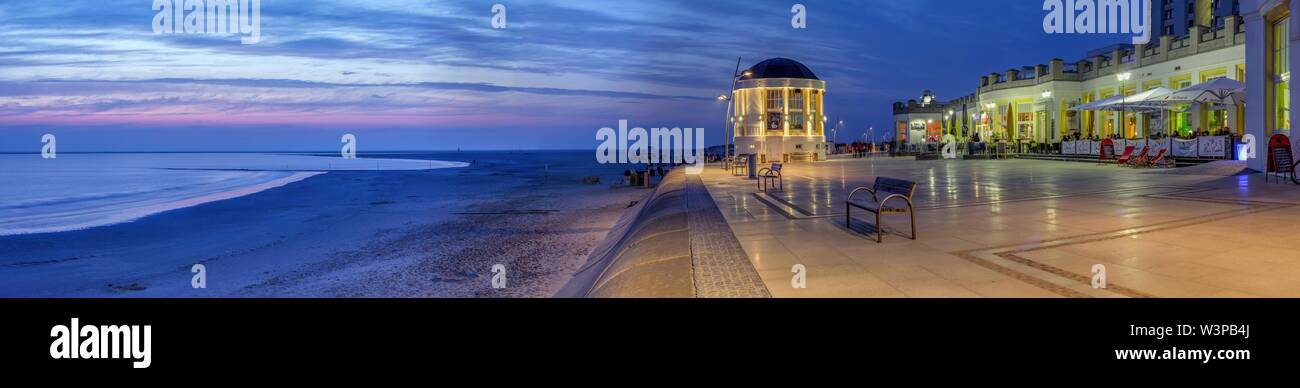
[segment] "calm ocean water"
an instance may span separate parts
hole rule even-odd
[[[444,170],[451,175],[468,169],[503,176],[527,177],[534,184],[576,183],[595,175],[603,185],[620,182],[625,171],[635,167],[626,165],[604,165],[597,163],[593,151],[570,150],[566,151],[464,151],[359,153],[357,159],[344,160],[335,153],[294,153],[290,154],[216,153],[61,154],[58,159],[44,160],[37,155],[10,154],[0,156],[0,180],[19,183],[0,187],[0,235],[55,232],[115,224],[170,210],[238,197],[297,182],[324,171],[356,170]]]

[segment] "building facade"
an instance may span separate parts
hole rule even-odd
[[[925,90],[920,98],[903,102],[896,102],[893,107],[895,144],[916,145],[940,141],[944,135],[953,135],[962,138],[972,133],[972,126],[976,118],[971,115],[976,111],[976,98],[974,94],[949,101],[941,101],[931,91]]]
[[[1247,60],[1245,81],[1247,93],[1246,101],[1253,108],[1247,113],[1246,124],[1249,134],[1256,136],[1257,157],[1248,160],[1248,167],[1258,171],[1267,171],[1267,140],[1276,133],[1291,136],[1291,124],[1296,118],[1296,113],[1290,109],[1290,90],[1289,83],[1292,64],[1300,62],[1296,56],[1300,51],[1300,27],[1290,13],[1300,7],[1300,0],[1244,0],[1241,10],[1246,27],[1247,38],[1246,51]]]
[[[1246,72],[1246,29],[1239,16],[1224,16],[1221,27],[1192,25],[1185,36],[1161,35],[1158,40],[1146,45],[1116,45],[1089,53],[1087,58],[1073,62],[1056,59],[1046,63],[982,76],[978,88],[979,110],[975,130],[982,138],[1024,142],[1059,142],[1065,136],[1143,138],[1153,134],[1188,135],[1198,132],[1244,134],[1244,109],[1193,105],[1182,111],[1131,111],[1113,112],[1073,111],[1072,107],[1123,95],[1128,96],[1161,87],[1176,90],[1218,78],[1244,80]],[[1215,0],[1197,0],[1207,6],[1219,6]]]
[[[824,133],[826,118],[824,110],[825,82],[817,78],[811,70],[799,62],[784,58],[774,58],[763,61],[744,71],[736,86],[732,98],[734,117],[736,154],[757,154],[761,163],[797,160],[825,160],[827,151]]]

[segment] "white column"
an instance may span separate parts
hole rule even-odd
[[[1271,104],[1265,102],[1266,88],[1271,87],[1265,64],[1268,59],[1267,49],[1265,43],[1268,38],[1263,18],[1258,9],[1242,4],[1242,11],[1245,24],[1246,44],[1246,77],[1244,81],[1246,85],[1247,101],[1260,101],[1246,110],[1246,133],[1255,136],[1256,140],[1257,157],[1248,161],[1248,167],[1257,171],[1266,171],[1267,163],[1266,149],[1268,137],[1271,131],[1265,128],[1268,121],[1267,117],[1272,114]]]
[[[1298,119],[1300,119],[1300,112],[1297,112],[1297,104],[1294,102],[1297,95],[1296,78],[1297,72],[1294,71],[1296,64],[1300,64],[1300,16],[1295,13],[1300,10],[1300,0],[1290,0],[1289,5],[1291,12],[1289,19],[1289,61],[1292,68],[1286,70],[1291,73],[1290,90],[1291,101],[1290,108],[1290,122],[1293,130],[1294,130]],[[1288,136],[1292,138],[1293,148],[1297,145],[1295,137],[1296,132],[1292,131]],[[1269,128],[1268,136],[1272,135],[1272,128]],[[1267,137],[1260,139],[1266,143]]]

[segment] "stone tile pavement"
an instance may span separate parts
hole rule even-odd
[[[753,182],[712,166],[700,177],[770,295],[779,297],[1300,297],[1300,239],[1296,239],[1300,217],[1300,186],[1264,182],[1262,176],[1200,176],[1081,163],[1022,160],[976,160],[928,161],[882,158],[788,164],[785,169],[785,191],[762,193]],[[907,240],[907,215],[885,216],[885,243],[879,244],[861,232],[874,219],[856,211],[853,230],[844,226],[844,197],[855,187],[869,185],[878,175],[918,181],[916,197],[918,240]],[[793,288],[790,281],[795,263],[807,268],[807,288]],[[1105,266],[1107,288],[1092,288],[1093,266]]]

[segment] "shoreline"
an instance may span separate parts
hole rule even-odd
[[[316,175],[338,171],[428,170],[466,167],[466,163],[435,160],[413,160],[378,158],[347,159],[299,155],[243,154],[227,158],[215,157],[211,154],[172,154],[165,157],[137,154],[115,154],[111,155],[72,155],[59,159],[46,160],[31,158],[0,158],[8,171],[0,171],[0,180],[25,180],[33,183],[22,190],[13,187],[0,193],[0,236],[11,236],[72,231],[130,222],[159,213],[245,196],[301,181]]]
[[[0,248],[11,254],[0,261],[0,277],[12,280],[0,286],[0,295],[11,297],[401,297],[549,297],[565,283],[607,233],[630,202],[640,200],[650,191],[609,185],[621,176],[621,170],[592,168],[585,153],[574,163],[547,162],[547,174],[538,175],[536,161],[505,154],[498,161],[474,154],[480,162],[465,168],[416,171],[343,171],[309,176],[297,182],[244,196],[167,211],[126,223],[66,232],[0,237]],[[505,291],[490,288],[491,264],[507,265],[509,285]],[[190,266],[201,263],[207,267],[208,289],[190,289]],[[584,185],[582,176],[599,175],[603,184]]]

